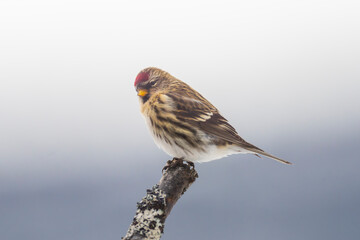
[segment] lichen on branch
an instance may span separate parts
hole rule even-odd
[[[163,170],[163,175],[158,184],[154,185],[152,189],[148,189],[146,195],[137,205],[137,210],[134,219],[130,226],[126,235],[123,239],[126,240],[136,240],[145,239],[156,240],[160,239],[164,231],[164,227],[165,221],[171,210],[181,196],[190,186],[198,176],[196,170],[190,165],[183,162],[183,160],[177,159],[173,159],[172,161],[168,161]]]

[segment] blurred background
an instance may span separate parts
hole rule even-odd
[[[170,157],[155,146],[140,114],[138,101],[133,83],[138,71],[149,66],[159,67],[191,85],[213,103],[246,140],[271,153],[294,163],[291,167],[269,159],[246,155],[236,155],[208,163],[195,165],[200,177],[180,200],[167,220],[163,239],[357,239],[360,234],[360,164],[357,151],[360,146],[360,31],[359,2],[346,0],[264,1],[117,1],[113,0],[15,1],[1,0],[0,5],[0,238],[6,240],[34,239],[73,240],[118,239],[125,234],[136,210],[136,204],[161,177],[161,169]]]

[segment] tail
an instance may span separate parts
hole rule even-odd
[[[264,156],[268,157],[284,164],[288,164],[291,165],[292,163],[287,161],[274,156],[260,149],[255,147],[256,148],[247,148],[248,151],[252,152],[257,156],[259,157],[260,156],[256,154],[260,154]]]

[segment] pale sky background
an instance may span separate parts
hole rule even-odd
[[[136,203],[161,176],[161,169],[169,157],[155,146],[140,114],[138,101],[133,83],[138,71],[149,66],[159,67],[191,85],[215,105],[246,140],[273,154],[295,163],[289,167],[268,159],[239,155],[196,166],[201,176],[175,207],[166,224],[164,239],[233,239],[232,234],[244,239],[356,239],[360,233],[360,165],[357,151],[360,146],[360,5],[359,1],[325,1],[320,0],[290,1],[103,1],[15,1],[1,0],[0,5],[0,239],[120,239],[125,233],[135,211]]]

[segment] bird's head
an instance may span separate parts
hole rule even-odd
[[[150,67],[141,71],[137,76],[134,83],[135,88],[137,92],[137,95],[145,102],[154,94],[165,88],[169,83],[171,76],[171,75],[162,70],[161,70],[157,68]]]

